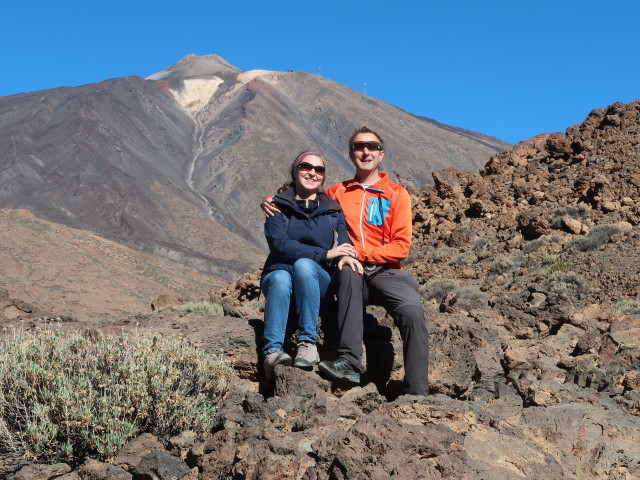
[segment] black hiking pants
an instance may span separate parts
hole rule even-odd
[[[362,347],[364,328],[363,317],[365,305],[382,305],[392,317],[399,330],[403,343],[403,348],[406,394],[428,395],[428,359],[429,355],[428,336],[423,310],[418,292],[417,282],[409,273],[398,269],[387,269],[378,274],[370,280],[366,280],[365,276],[353,271],[348,266],[337,272],[338,284],[338,325],[340,337],[338,352],[338,356],[347,360],[360,371],[363,351]]]

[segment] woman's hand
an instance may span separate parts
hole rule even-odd
[[[354,257],[356,255],[356,251],[352,244],[344,243],[333,248],[327,251],[327,259],[330,260],[342,256]]]
[[[361,263],[355,258],[347,256],[343,256],[338,263],[338,269],[341,270],[345,266],[351,268],[355,273],[356,271],[360,274],[363,274],[363,267]]]
[[[272,196],[268,196],[262,199],[260,206],[266,217],[270,217],[275,215],[275,213],[281,213],[281,211],[276,205],[273,201]]]

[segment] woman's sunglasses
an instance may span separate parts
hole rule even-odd
[[[316,174],[323,175],[324,175],[325,171],[325,167],[323,166],[316,166],[304,161],[298,164],[298,168],[299,170],[304,172],[308,172],[312,170],[315,170]]]

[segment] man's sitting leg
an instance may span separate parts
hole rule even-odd
[[[428,395],[428,361],[429,351],[427,330],[417,284],[414,278],[407,272],[396,269],[389,269],[375,277],[370,283],[369,297],[382,299],[385,306],[393,317],[395,322],[399,329],[403,344],[403,350],[406,388],[405,393],[416,395]]]
[[[403,341],[403,351],[406,389],[404,393],[415,395],[428,395],[429,391],[428,382],[428,359],[429,355],[428,334],[425,324],[423,308],[418,305],[406,305],[397,309],[395,313],[395,321],[400,331],[401,337]]]

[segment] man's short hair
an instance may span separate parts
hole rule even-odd
[[[348,150],[350,150],[353,142],[355,138],[358,134],[365,133],[369,133],[374,135],[377,137],[380,144],[382,148],[383,151],[384,149],[384,142],[380,135],[378,133],[371,129],[365,126],[358,128],[354,133],[353,133],[348,142]]]

